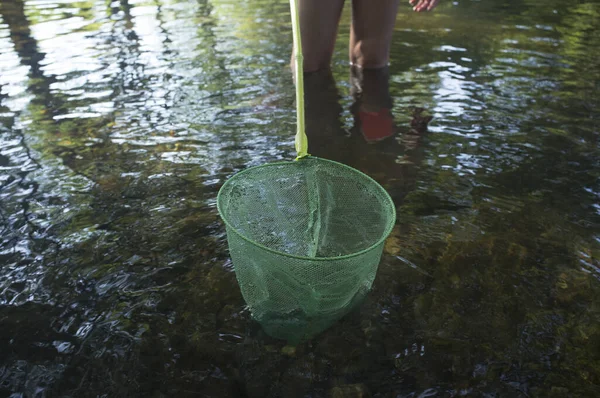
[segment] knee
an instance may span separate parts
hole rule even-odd
[[[385,45],[380,40],[364,39],[363,40],[359,40],[353,43],[350,56],[352,64],[365,68],[381,68],[387,66],[389,59],[389,45]]]

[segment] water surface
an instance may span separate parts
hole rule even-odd
[[[398,222],[386,247],[372,293],[360,308],[319,336],[294,348],[265,335],[245,308],[228,255],[224,228],[214,204],[219,187],[235,172],[254,165],[292,158],[295,115],[293,85],[288,65],[291,42],[288,2],[276,0],[121,0],[117,1],[1,0],[0,15],[0,396],[24,397],[143,396],[288,397],[305,396],[444,397],[591,397],[600,396],[600,47],[600,2],[567,0],[444,1],[433,14],[414,14],[406,3],[399,12],[389,70],[364,76],[364,88],[380,106],[392,106],[395,137],[373,145],[364,140],[355,111],[365,98],[357,102],[347,58],[349,7],[344,10],[332,73],[307,76],[307,123],[312,153],[349,164],[376,178],[390,192],[398,207]]]

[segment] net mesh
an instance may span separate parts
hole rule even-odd
[[[226,182],[220,190],[218,200],[219,211],[226,224],[230,253],[241,290],[253,316],[270,335],[292,341],[310,337],[328,327],[354,307],[369,291],[374,280],[385,240],[395,223],[395,208],[391,199],[384,189],[372,179],[354,169],[339,163],[323,159],[309,157],[299,161],[269,164],[252,168],[239,173]]]

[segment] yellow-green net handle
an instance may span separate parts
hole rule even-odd
[[[297,152],[297,156],[296,160],[309,156],[308,152],[308,140],[305,131],[304,98],[303,71],[303,60],[299,16],[297,0],[290,0],[290,5],[292,24],[294,52],[295,56],[295,76],[296,98],[297,122],[297,130],[295,138],[295,148]]]

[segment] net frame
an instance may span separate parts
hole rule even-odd
[[[251,167],[237,173],[227,180],[220,189],[217,198],[217,208],[221,217],[228,229],[234,232],[241,238],[251,244],[261,249],[274,254],[299,260],[322,261],[336,261],[353,258],[369,252],[383,243],[391,233],[396,221],[397,214],[393,200],[387,191],[375,180],[361,171],[341,163],[335,161],[308,155],[307,159],[311,159],[323,162],[329,162],[348,171],[358,176],[365,181],[367,181],[379,190],[381,195],[389,202],[392,213],[391,214],[390,221],[386,227],[385,231],[377,241],[368,247],[359,251],[339,256],[318,257],[302,256],[292,254],[271,248],[257,242],[246,236],[234,225],[229,220],[222,202],[225,194],[232,183],[233,185],[238,178],[243,178],[246,174],[251,173],[259,169],[275,166],[289,165],[293,165],[297,162],[302,162],[303,159],[292,161],[273,162]]]

